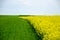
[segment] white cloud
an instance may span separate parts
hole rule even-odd
[[[41,14],[42,13],[42,14],[54,14],[54,13],[60,13],[60,11],[59,11],[60,9],[59,8],[60,8],[57,0],[5,0],[5,2],[3,3],[2,13],[8,13],[8,14],[11,13],[11,14],[18,13],[18,14],[36,14],[37,13],[37,14]],[[6,9],[6,8],[8,8]],[[8,10],[7,10],[8,9]],[[10,10],[9,10],[10,9]]]

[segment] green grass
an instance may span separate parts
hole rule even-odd
[[[28,21],[18,18],[18,16],[0,16],[0,40],[39,40],[39,36],[36,34],[35,30],[32,26],[32,25],[28,23]]]

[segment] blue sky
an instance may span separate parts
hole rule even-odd
[[[3,0],[1,1],[0,2],[0,6],[1,12],[0,10],[0,15],[51,15],[56,14],[60,15],[60,1],[58,0]]]

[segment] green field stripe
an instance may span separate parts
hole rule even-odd
[[[39,40],[39,37],[34,30],[34,28],[32,28],[31,24],[28,23],[28,21],[18,18],[18,16],[0,16],[0,40]]]

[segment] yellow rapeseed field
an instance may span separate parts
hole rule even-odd
[[[39,36],[41,35],[39,34],[43,34],[44,35],[43,38],[44,36],[43,40],[60,40],[60,16],[27,16],[25,17],[21,17],[19,18],[28,19],[26,20],[30,21],[31,25],[32,23],[34,27]]]

